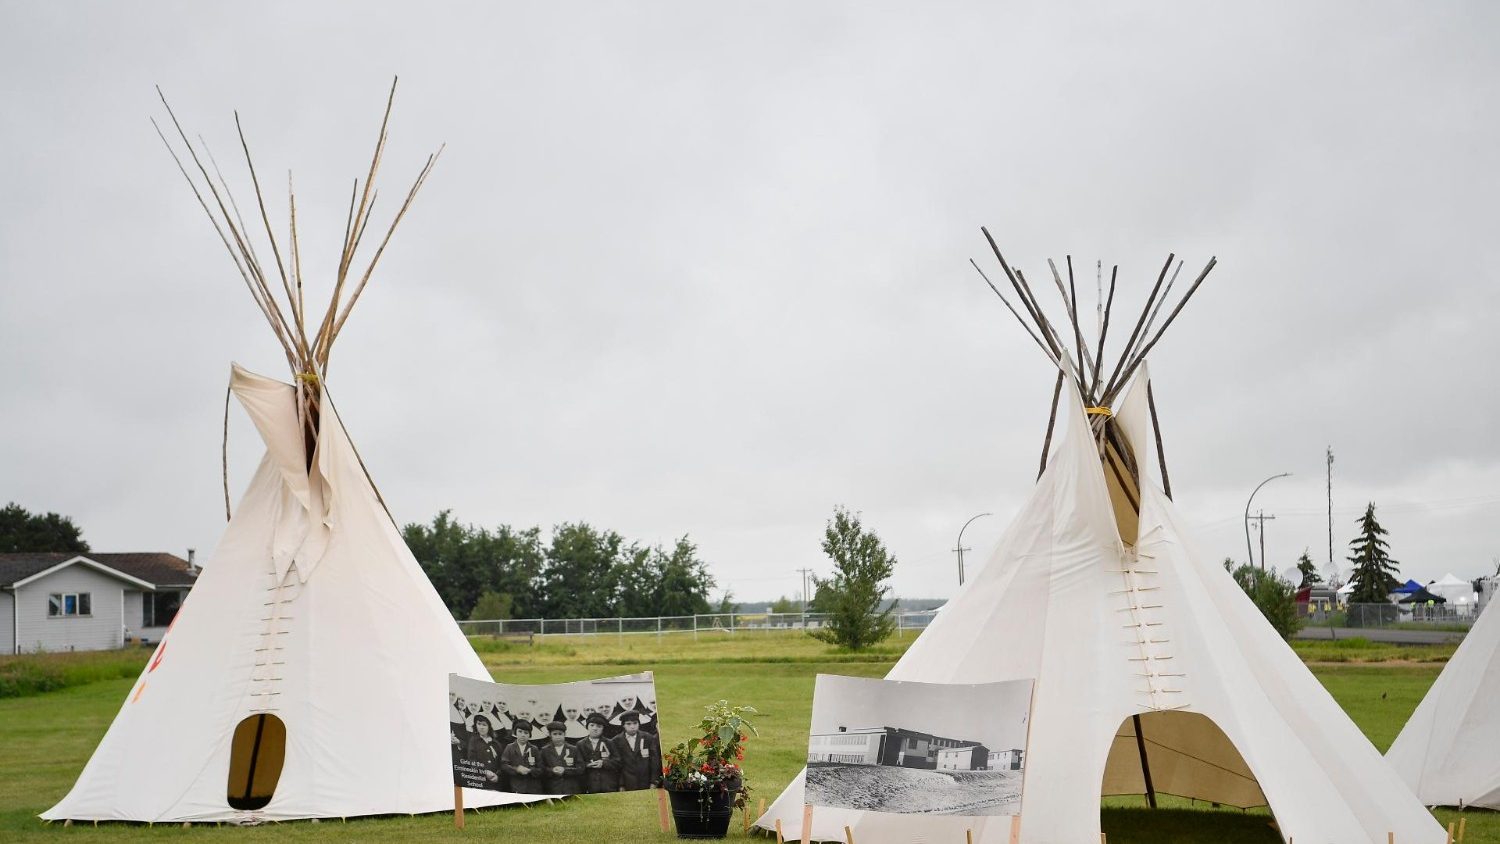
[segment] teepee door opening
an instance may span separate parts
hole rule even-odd
[[[282,771],[285,755],[286,728],[280,718],[270,714],[258,714],[247,717],[238,724],[233,734],[229,771],[227,799],[230,806],[236,810],[249,811],[264,808],[271,800]]]
[[[1153,809],[1160,793],[1244,809],[1268,805],[1267,801],[1252,771],[1224,732],[1205,715],[1178,711],[1153,711],[1125,718],[1116,732],[1107,759],[1102,787],[1102,796],[1142,795]]]

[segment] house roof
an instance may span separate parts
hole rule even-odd
[[[189,587],[196,581],[196,574],[189,569],[187,561],[175,555],[163,552],[101,553],[52,552],[37,553],[0,553],[0,586],[10,586],[75,559],[81,558],[158,588],[169,587]]]

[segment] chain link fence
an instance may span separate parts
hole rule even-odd
[[[458,622],[463,632],[470,636],[514,637],[611,635],[620,637],[637,635],[700,634],[752,635],[776,631],[817,629],[825,625],[826,617],[815,613],[725,613],[683,616],[620,618],[467,620]],[[936,617],[937,610],[921,611],[895,611],[890,616],[896,623],[896,635],[900,637],[918,634]]]
[[[1336,607],[1321,606],[1313,609],[1305,616],[1305,624],[1312,626],[1369,628],[1448,629],[1467,630],[1478,618],[1478,609],[1472,604],[1432,604],[1352,603]]]

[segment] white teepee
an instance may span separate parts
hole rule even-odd
[[[1100,841],[1100,799],[1106,795],[1170,794],[1239,807],[1270,806],[1284,838],[1319,844],[1368,844],[1388,837],[1409,844],[1440,844],[1446,835],[1218,562],[1193,548],[1162,477],[1155,476],[1145,455],[1161,456],[1144,354],[1156,343],[1141,334],[1172,259],[1168,260],[1113,374],[1105,373],[1082,339],[1070,263],[1068,287],[1053,273],[1072,322],[1068,336],[1051,328],[1025,278],[1000,261],[1038,331],[1031,336],[1059,365],[1058,389],[1067,430],[1030,495],[980,574],[966,585],[886,676],[905,681],[976,683],[1031,678],[1036,682],[1018,832],[1024,844],[1074,844]],[[1010,841],[1011,819],[874,813],[818,808],[813,813],[812,840],[841,841],[847,824],[860,844],[965,840],[966,829],[985,844]],[[802,835],[803,779],[800,774],[757,823],[768,830],[779,820],[788,841]],[[1093,371],[1072,369],[1067,339]],[[1131,384],[1113,415],[1107,406]]]
[[[1500,704],[1500,611],[1492,607],[1482,613],[1386,754],[1387,759],[1425,805],[1472,806],[1500,810]]]
[[[168,145],[283,348],[295,380],[289,385],[232,368],[231,385],[268,449],[215,552],[71,792],[41,817],[48,819],[235,822],[441,811],[453,808],[451,738],[443,715],[449,672],[481,679],[489,676],[395,528],[342,425],[325,386],[330,349],[386,244],[436,160],[430,156],[361,276],[350,275],[368,220],[390,112],[389,103],[362,195],[357,180],[331,300],[314,332],[308,332],[293,200],[288,238],[278,246],[257,181],[254,190],[274,262],[263,267],[226,182],[209,176],[196,147],[171,117],[197,177]],[[490,806],[545,798],[471,791],[468,806]],[[240,138],[253,181],[254,171],[242,133]],[[358,280],[341,304],[349,278]]]
[[[233,368],[231,387],[264,439],[267,451],[216,550],[70,794],[41,816],[47,819],[235,822],[441,811],[453,806],[448,728],[442,716],[449,672],[487,680],[486,671],[381,506],[325,393],[314,467],[305,468],[294,387]],[[465,804],[485,806],[537,799],[489,792],[468,792]],[[259,809],[241,810],[246,794],[270,799]],[[247,727],[243,723],[263,728],[259,743]],[[284,744],[270,737],[284,730]]]

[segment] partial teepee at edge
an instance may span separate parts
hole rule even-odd
[[[1099,840],[1101,796],[1159,792],[1243,807],[1269,805],[1283,838],[1331,844],[1368,844],[1394,833],[1397,841],[1438,844],[1446,835],[1265,619],[1223,568],[1196,551],[1154,462],[1164,463],[1144,356],[1160,335],[1141,341],[1154,319],[1144,311],[1113,373],[1074,368],[1066,337],[1052,330],[1025,281],[1000,259],[1037,331],[1031,336],[1059,366],[1054,418],[1066,427],[1054,449],[1052,424],[1041,478],[979,575],[968,582],[886,676],[903,681],[975,683],[1032,678],[1036,681],[1019,828],[1023,844],[1066,844]],[[986,844],[1010,841],[1010,818],[910,816],[819,808],[813,813],[811,840],[839,841],[847,825],[861,844],[963,839],[966,829]],[[802,835],[803,778],[799,776],[756,824],[770,830],[778,820],[789,841]],[[1056,275],[1080,358],[1087,355],[1076,315],[1076,298]]]
[[[489,680],[487,671],[400,536],[344,428],[326,387],[329,350],[386,244],[436,158],[431,156],[361,276],[350,274],[368,220],[385,134],[384,123],[362,196],[356,181],[332,297],[315,332],[308,332],[293,202],[288,240],[278,247],[254,171],[256,207],[270,244],[260,255],[215,163],[212,178],[185,132],[178,132],[198,177],[172,152],[286,353],[294,381],[286,384],[232,367],[230,385],[266,445],[266,453],[203,571],[70,793],[41,816],[48,820],[224,821],[233,823],[443,811],[454,807],[450,737],[443,713],[449,673]],[[475,791],[465,803],[486,806],[542,800],[547,797]],[[340,307],[347,278],[358,282]]]
[[[1500,721],[1500,627],[1500,611],[1489,607],[1482,613],[1387,752],[1386,759],[1425,805],[1477,807],[1500,810]]]

